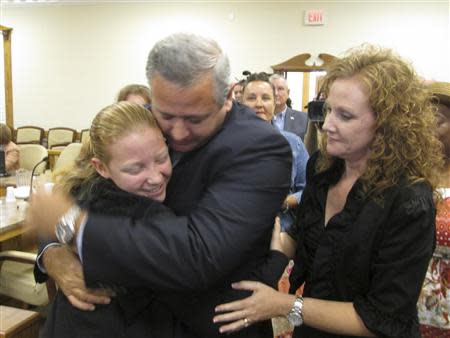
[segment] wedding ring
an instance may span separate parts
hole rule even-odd
[[[248,327],[249,326],[249,322],[248,318],[244,318],[244,327]]]

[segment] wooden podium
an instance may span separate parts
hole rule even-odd
[[[39,334],[40,315],[36,312],[5,306],[0,306],[0,338],[37,338]]]

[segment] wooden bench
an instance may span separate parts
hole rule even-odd
[[[0,306],[0,338],[37,338],[39,334],[40,319],[40,315],[36,312],[5,306]]]

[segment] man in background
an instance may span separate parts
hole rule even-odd
[[[307,113],[291,109],[286,103],[289,97],[289,90],[287,80],[282,76],[278,74],[274,74],[270,77],[270,81],[275,88],[275,116],[273,122],[273,124],[277,126],[279,130],[284,130],[296,134],[304,141],[305,134],[307,129],[308,121]]]

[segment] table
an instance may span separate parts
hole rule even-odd
[[[17,182],[15,174],[10,176],[4,177],[0,177],[0,197],[4,197],[6,194],[6,188],[10,186],[16,187],[17,186]],[[34,175],[33,180],[33,188],[36,188],[37,185],[44,184],[50,182],[52,182],[52,175],[50,170],[47,170],[46,172],[39,175]],[[29,186],[29,183],[25,184]]]
[[[3,197],[0,200],[0,250],[14,249],[18,250],[21,244],[16,242],[20,240],[21,235],[26,232],[27,229],[24,226],[25,214],[27,202],[23,200],[17,200],[13,203],[6,203]],[[9,242],[9,247],[8,244],[8,240]]]
[[[0,338],[37,338],[39,333],[40,315],[36,312],[5,306],[0,306]]]

